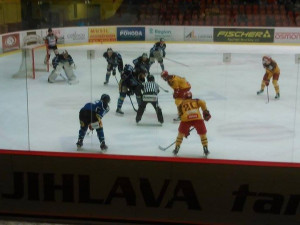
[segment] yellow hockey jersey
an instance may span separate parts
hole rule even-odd
[[[184,89],[190,89],[191,87],[190,83],[184,78],[176,75],[172,75],[172,78],[168,80],[168,83],[173,90],[176,91]]]
[[[199,109],[200,108],[203,110],[201,111],[207,110],[205,101],[200,99],[186,99],[182,101],[182,103],[178,106],[178,110],[182,121],[186,122],[187,121],[200,120],[202,119],[202,115]]]
[[[271,77],[275,74],[280,74],[280,70],[276,62],[277,61],[272,60],[270,64],[268,65],[263,64],[265,65],[263,65],[266,70],[266,73],[269,80],[270,80]]]

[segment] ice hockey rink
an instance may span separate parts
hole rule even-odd
[[[300,54],[300,46],[258,45],[232,45],[172,43],[167,42],[165,68],[169,73],[185,77],[191,84],[193,97],[204,99],[212,116],[211,120],[206,123],[210,159],[219,159],[287,162],[300,162],[300,91],[299,64],[295,63],[295,54]],[[13,74],[17,72],[21,63],[21,52],[3,55],[0,59],[1,72],[0,81],[0,100],[1,106],[0,129],[0,149],[38,151],[77,152],[76,143],[79,129],[78,112],[85,103],[98,100],[103,92],[111,96],[110,111],[103,119],[106,142],[109,148],[106,154],[172,157],[173,146],[165,151],[161,151],[158,146],[167,146],[176,140],[178,124],[172,121],[178,113],[172,96],[172,91],[159,75],[161,71],[159,64],[153,64],[150,72],[155,75],[156,82],[170,93],[160,90],[159,101],[165,120],[163,126],[155,126],[157,122],[156,115],[152,106],[148,105],[139,126],[135,122],[135,112],[127,96],[122,109],[125,113],[123,117],[115,114],[119,94],[117,80],[112,76],[107,86],[103,86],[107,64],[102,55],[109,46],[122,55],[124,64],[132,64],[132,60],[149,51],[154,43],[126,43],[122,44],[105,44],[74,46],[59,46],[60,51],[67,49],[77,65],[75,72],[79,81],[78,84],[69,85],[62,77],[58,77],[59,82],[50,85],[47,81],[50,72],[38,72],[36,79],[13,78]],[[274,100],[275,92],[271,82],[269,88],[269,103],[267,99],[267,90],[260,96],[256,95],[265,71],[260,60],[264,54],[270,55],[278,64],[281,70],[279,81],[281,100]],[[178,157],[200,158],[203,154],[202,145],[196,131],[192,131],[190,136],[183,141]],[[99,143],[96,132],[85,137],[82,153],[100,153]],[[86,52],[90,49],[96,50],[96,59],[88,59]],[[231,62],[223,62],[223,53],[231,53]],[[137,108],[136,97],[132,96],[134,107]],[[37,63],[43,63],[44,55],[42,55]],[[118,71],[116,78],[120,80]]]

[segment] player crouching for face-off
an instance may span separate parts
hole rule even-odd
[[[203,112],[203,117],[206,122],[212,117],[206,107],[206,101],[199,99],[192,99],[192,93],[189,91],[184,93],[184,98],[180,105],[178,106],[178,110],[180,114],[181,121],[178,130],[178,135],[176,141],[176,146],[172,154],[177,155],[184,137],[188,137],[190,132],[190,127],[194,127],[200,137],[203,147],[205,157],[209,154],[208,147],[208,143],[206,135],[207,132],[206,127],[201,115],[199,108],[201,108]]]
[[[62,75],[61,74],[62,70],[64,70],[66,76],[69,83],[72,84],[78,83],[78,81],[74,73],[74,69],[76,69],[75,63],[74,62],[72,58],[68,53],[66,50],[61,54],[59,54],[58,50],[55,50],[55,56],[52,61],[53,68],[54,68],[50,75],[49,74],[48,81],[50,83],[54,83],[56,79],[59,75],[64,79],[67,79]]]
[[[120,54],[117,52],[112,50],[112,48],[108,48],[106,52],[103,55],[103,56],[107,61],[107,69],[106,76],[105,80],[104,85],[107,85],[109,81],[111,75],[111,71],[113,76],[116,76],[116,67],[118,67],[118,70],[120,74],[120,76],[123,70],[123,62],[121,54]]]
[[[96,103],[88,103],[80,110],[79,114],[80,128],[79,132],[78,141],[76,144],[78,149],[82,148],[84,138],[88,129],[93,130],[95,129],[97,133],[98,138],[100,142],[100,149],[104,151],[108,149],[108,147],[105,143],[104,131],[103,128],[102,119],[104,116],[109,110],[109,108],[110,96],[106,94],[102,94],[101,98],[100,100],[95,102]]]
[[[274,87],[276,94],[275,99],[279,99],[280,97],[280,92],[279,88],[278,81],[280,74],[280,70],[277,64],[271,57],[267,56],[263,56],[262,61],[263,66],[266,70],[261,84],[261,88],[258,92],[257,90],[257,95],[263,94],[265,86],[268,86],[271,78],[272,78],[272,83]]]
[[[180,105],[183,99],[183,96],[185,92],[190,91],[191,87],[190,83],[184,78],[176,75],[169,75],[168,71],[163,71],[161,74],[162,79],[168,82],[169,86],[174,90],[173,97],[175,99],[175,103],[177,107]],[[179,112],[178,113],[178,117],[172,120],[175,121],[180,121]]]

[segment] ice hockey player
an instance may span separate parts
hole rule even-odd
[[[73,84],[78,83],[78,81],[74,73],[74,69],[76,69],[75,63],[74,63],[73,59],[66,50],[61,54],[58,53],[58,50],[55,50],[55,56],[52,61],[53,68],[54,68],[50,75],[49,74],[48,81],[50,83],[54,83],[57,77],[57,76],[61,75],[62,70],[64,70],[65,74],[67,77],[69,84]]]
[[[118,70],[121,75],[123,68],[123,62],[121,54],[117,52],[112,50],[112,48],[108,48],[106,52],[103,55],[103,56],[107,61],[108,64],[107,65],[106,79],[105,80],[104,85],[107,85],[109,81],[111,74],[112,71],[112,75],[115,76],[116,74],[116,67],[118,67]]]
[[[151,103],[154,108],[156,112],[158,121],[162,124],[164,121],[161,108],[160,107],[158,104],[158,99],[159,87],[157,83],[156,83],[153,75],[148,75],[147,80],[148,81],[144,83],[142,87],[142,96],[141,103],[139,106],[136,117],[136,124],[137,122],[138,124],[141,119],[145,110],[147,104],[150,103]]]
[[[163,62],[163,58],[164,58],[166,54],[165,49],[166,49],[166,45],[164,39],[162,38],[160,38],[160,41],[155,43],[153,47],[150,50],[150,66],[157,60],[161,67],[162,71],[165,69],[164,66]]]
[[[134,94],[139,89],[140,83],[134,78],[133,73],[133,68],[131,65],[127,64],[124,67],[124,68],[121,75],[121,79],[119,83],[119,92],[120,92],[118,100],[116,113],[119,114],[123,115],[125,113],[121,110],[125,97],[126,99],[126,95],[130,96]],[[139,100],[137,97],[137,99],[139,105]]]
[[[134,73],[139,74],[143,72],[144,74],[146,71],[146,76],[150,74],[149,72],[150,68],[150,59],[148,57],[147,53],[143,53],[142,56],[140,56],[137,58],[133,60],[133,63],[135,67],[134,68]]]
[[[101,98],[100,100],[95,102],[96,103],[89,103],[85,104],[83,108],[82,107],[79,113],[80,128],[79,133],[78,140],[76,144],[78,149],[80,149],[83,145],[83,141],[85,136],[88,129],[92,130],[96,130],[98,138],[100,142],[100,149],[105,152],[108,148],[108,147],[105,142],[104,130],[103,128],[102,119],[107,112],[108,114],[109,108],[110,96],[107,94],[102,94]]]
[[[272,83],[276,92],[275,99],[279,99],[280,97],[280,93],[278,81],[280,74],[280,70],[277,63],[269,56],[263,56],[262,61],[263,66],[266,70],[265,75],[264,73],[263,79],[261,83],[261,88],[258,92],[257,90],[257,95],[263,94],[265,86],[268,86],[271,78],[272,78]]]
[[[168,71],[163,71],[161,74],[162,79],[168,82],[169,86],[174,90],[173,97],[175,99],[175,103],[177,107],[180,105],[183,99],[183,96],[185,92],[190,91],[191,87],[190,83],[184,78],[177,75],[169,75]],[[175,121],[180,121],[180,117],[178,116],[178,117],[173,120]],[[179,115],[179,111],[178,114]]]
[[[177,155],[184,137],[188,138],[190,131],[190,127],[194,127],[200,137],[203,148],[204,154],[206,157],[209,153],[208,148],[208,143],[206,134],[207,132],[205,124],[203,120],[208,121],[211,117],[210,112],[207,110],[205,101],[200,99],[192,99],[192,92],[188,91],[184,93],[184,99],[178,107],[180,115],[181,121],[178,130],[178,136],[177,136],[175,149],[174,149],[172,154]],[[199,108],[201,108],[203,113],[203,119],[202,117]]]
[[[58,38],[53,32],[52,28],[49,28],[48,31],[48,33],[46,37],[44,38],[47,49],[47,53],[44,60],[44,62],[46,65],[49,61],[51,53],[51,51],[53,51],[57,50],[57,42]]]

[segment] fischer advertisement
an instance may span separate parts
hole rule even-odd
[[[263,43],[273,43],[274,41],[274,29],[254,28],[214,28],[214,42],[229,42],[236,43],[234,42]]]

